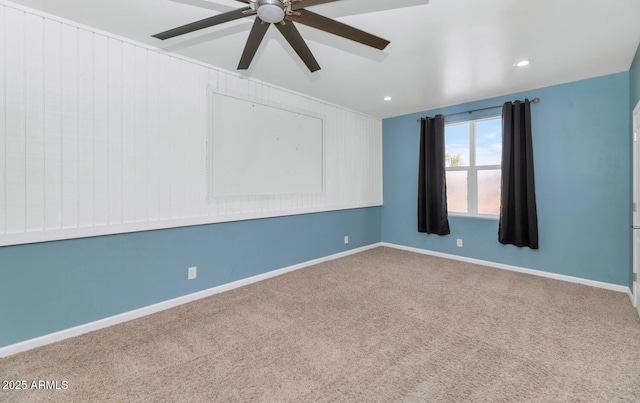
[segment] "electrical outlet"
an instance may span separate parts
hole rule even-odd
[[[197,276],[197,267],[193,266],[195,267],[189,267],[188,270],[188,280],[191,280],[196,278]]]
[[[463,247],[463,240],[461,239],[457,239],[457,247]]]
[[[348,244],[349,242],[349,238],[348,236],[344,236],[344,244]]]

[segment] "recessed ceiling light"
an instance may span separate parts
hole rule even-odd
[[[384,100],[386,101],[390,101],[393,99],[391,98],[393,97],[388,96],[384,97]]]
[[[526,66],[530,64],[530,61],[528,60],[523,60],[513,64],[518,67],[522,67]]]

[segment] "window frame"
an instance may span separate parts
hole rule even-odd
[[[447,126],[469,123],[469,165],[450,167],[445,166],[445,174],[449,171],[467,172],[467,212],[452,212],[448,210],[448,214],[453,216],[468,217],[491,219],[499,219],[499,214],[484,214],[478,213],[478,172],[481,171],[501,170],[501,164],[476,166],[476,156],[477,152],[476,145],[476,122],[499,119],[502,122],[502,114],[492,114],[492,115],[475,118],[463,119],[445,123],[445,153],[446,151],[446,144]]]

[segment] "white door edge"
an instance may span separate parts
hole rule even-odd
[[[633,200],[635,207],[633,214],[633,225],[636,227],[640,212],[640,135],[640,101],[633,110],[632,130],[633,152]],[[640,316],[640,275],[639,271],[640,261],[640,229],[633,229],[633,257],[632,261],[633,267],[633,272],[636,278],[632,285],[634,300],[634,304]]]

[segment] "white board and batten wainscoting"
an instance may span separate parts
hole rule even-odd
[[[107,234],[382,205],[382,120],[346,109],[121,38],[5,2],[0,2],[0,94],[0,152],[0,238],[0,246]],[[230,186],[237,181],[220,179],[242,176],[241,167],[252,164],[269,165],[269,169],[255,170],[244,188]],[[216,147],[216,141],[232,151]]]

